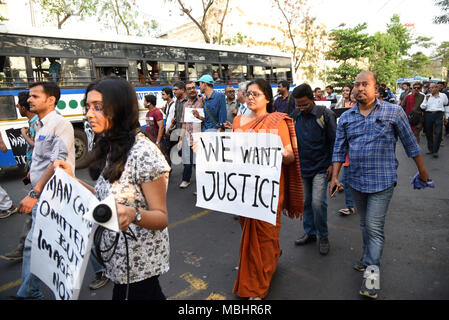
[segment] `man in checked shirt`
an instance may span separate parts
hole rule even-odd
[[[379,268],[384,244],[384,224],[389,205],[397,179],[397,171],[398,163],[395,153],[395,148],[398,137],[401,141],[408,156],[414,160],[419,172],[419,178],[425,182],[430,178],[424,163],[420,148],[410,127],[406,114],[400,106],[378,100],[374,97],[378,87],[376,76],[371,72],[360,72],[355,81],[353,91],[357,102],[352,109],[342,114],[338,123],[333,155],[333,174],[329,189],[331,196],[335,196],[334,188],[340,186],[338,175],[347,153],[349,153],[349,169],[348,186],[353,197],[360,220],[363,243],[362,259],[354,264],[354,269],[363,272],[367,269]],[[378,290],[367,284],[366,279],[369,275],[365,271],[360,294],[373,298],[377,298]]]

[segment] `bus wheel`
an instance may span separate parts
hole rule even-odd
[[[74,138],[75,150],[76,168],[78,169],[85,168],[87,165],[87,157],[88,153],[87,138],[84,131],[80,129],[74,129]]]

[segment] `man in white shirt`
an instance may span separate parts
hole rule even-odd
[[[420,107],[425,111],[424,120],[424,130],[426,134],[429,152],[426,154],[432,154],[434,158],[438,158],[438,153],[442,137],[442,126],[443,118],[445,123],[447,123],[449,116],[448,98],[444,93],[440,93],[437,83],[431,83],[429,88],[430,92],[425,98]]]
[[[249,83],[249,81],[247,81],[239,83],[238,87],[237,98],[238,104],[237,115],[243,114],[247,114],[251,113],[251,111],[247,106],[245,94],[246,92],[247,86]]]

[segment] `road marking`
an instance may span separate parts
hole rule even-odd
[[[192,274],[188,272],[181,275],[180,278],[183,278],[189,285],[188,289],[183,290],[174,296],[173,296],[167,299],[169,300],[182,300],[186,299],[199,292],[207,289],[208,284],[204,281],[192,275]]]
[[[17,281],[7,283],[1,286],[0,287],[0,292],[2,292],[15,287],[20,285],[21,283],[21,279],[20,279],[16,280]]]
[[[178,226],[179,225],[192,221],[201,217],[213,211],[211,210],[205,210],[201,212],[200,212],[182,220],[178,221],[168,225],[168,228],[171,229]]]
[[[217,293],[213,293],[213,292],[204,300],[226,300],[226,297],[220,294]]]
[[[183,224],[194,220],[206,215],[207,214],[213,211],[209,210],[205,210],[200,212],[182,220],[173,223],[168,225],[168,228],[171,229],[178,226]],[[21,283],[21,279],[18,279],[18,280],[4,284],[4,285],[0,286],[0,293],[7,290],[15,287],[20,285]],[[195,262],[197,262],[203,258],[200,258],[200,259]],[[206,286],[207,288],[207,283]]]
[[[193,252],[186,251],[182,251],[182,253],[184,256],[184,263],[188,264],[193,265],[196,267],[200,267],[200,261],[204,258],[196,256]]]

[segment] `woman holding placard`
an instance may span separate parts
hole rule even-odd
[[[86,88],[85,105],[86,116],[98,138],[93,150],[89,171],[91,178],[97,181],[94,188],[81,181],[80,182],[94,193],[100,201],[113,193],[117,206],[121,233],[117,233],[101,227],[97,228],[96,239],[97,256],[105,263],[106,276],[114,282],[113,300],[133,299],[140,300],[166,299],[159,285],[158,277],[169,270],[169,240],[167,228],[168,222],[166,203],[166,191],[170,168],[160,150],[142,131],[138,119],[138,104],[135,90],[127,81],[114,77],[93,82]],[[55,167],[60,167],[73,176],[70,165],[56,160]]]
[[[252,113],[237,116],[233,123],[233,131],[268,132],[277,132],[281,139],[284,146],[282,171],[280,179],[276,226],[266,222],[250,218],[238,217],[242,228],[242,234],[240,246],[239,265],[237,277],[233,292],[242,297],[248,297],[252,300],[260,300],[267,295],[272,277],[276,269],[277,263],[282,251],[279,246],[279,237],[281,225],[281,212],[287,213],[290,218],[302,217],[303,211],[303,195],[296,136],[292,119],[285,114],[277,112],[273,113],[273,98],[271,86],[264,79],[257,79],[248,84],[246,95],[248,107]]]

